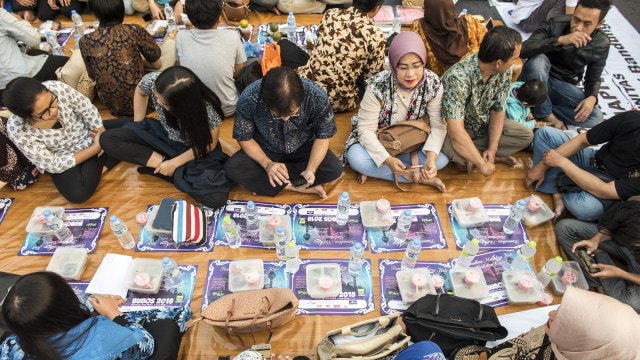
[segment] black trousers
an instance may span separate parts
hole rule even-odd
[[[15,0],[11,0],[11,5],[13,12],[18,13],[16,12],[28,10],[32,10],[36,9],[38,2],[36,1],[35,0],[34,5],[30,6],[24,6],[17,1]]]
[[[531,14],[527,19],[523,19],[518,25],[524,32],[533,32],[539,28],[544,22],[553,17],[564,15],[566,11],[565,0],[544,0]]]
[[[75,203],[84,203],[93,195],[100,181],[103,167],[110,169],[114,167],[119,161],[118,159],[104,154],[101,157],[95,156],[61,173],[51,174],[52,181],[63,197],[69,201]],[[111,129],[120,127],[130,119],[115,119],[104,121],[105,129]]]
[[[104,150],[111,156],[121,160],[143,166],[139,170],[140,173],[152,175],[169,182],[173,183],[173,178],[153,173],[154,169],[145,167],[152,153],[157,150],[150,146],[131,129],[125,128],[118,128],[105,133],[100,139],[100,143]],[[215,209],[224,206],[228,198],[228,192],[213,192],[202,195],[194,194],[189,194],[198,202],[208,207]],[[163,155],[167,155],[157,151]]]
[[[53,20],[59,13],[67,17],[67,18],[71,18],[71,11],[75,9],[78,14],[83,14],[85,7],[85,3],[77,0],[71,0],[69,6],[64,6],[58,1],[56,3],[60,9],[59,10],[55,10],[50,7],[47,0],[38,0],[38,18],[42,21]]]
[[[63,67],[69,59],[69,57],[63,56],[49,55],[48,53],[38,49],[30,49],[27,53],[28,55],[33,56],[44,54],[48,54],[47,59],[38,73],[33,77],[41,82],[51,80],[57,80],[57,76],[55,72],[58,68]]]
[[[243,150],[240,150],[232,155],[225,165],[225,170],[229,179],[239,184],[243,185],[256,194],[274,197],[286,187],[286,184],[281,185],[271,186],[268,175],[264,168],[258,163],[249,157]],[[292,154],[282,154],[273,152],[263,149],[264,153],[273,161],[277,162],[284,163],[287,169],[290,179],[296,177],[306,169],[313,144],[311,140]],[[341,176],[342,172],[342,164],[332,151],[328,150],[326,155],[317,170],[315,176],[315,181],[311,186],[330,182]]]

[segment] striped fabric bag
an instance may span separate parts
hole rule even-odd
[[[193,205],[183,200],[174,202],[172,212],[173,238],[177,244],[186,243],[195,243],[199,246],[204,244],[206,242],[207,222],[204,212],[201,208]]]

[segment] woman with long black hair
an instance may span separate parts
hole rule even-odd
[[[224,164],[229,157],[221,149],[218,138],[223,117],[219,98],[189,69],[181,66],[174,66],[160,73],[151,73],[143,77],[134,94],[134,122],[128,123],[122,128],[106,131],[100,138],[100,144],[106,153],[121,160],[141,165],[137,170],[141,173],[152,174],[175,184],[176,188],[187,193],[202,204],[212,208],[223,206],[233,185],[226,177],[224,170]],[[147,104],[150,98],[158,114],[158,119],[145,118]]]

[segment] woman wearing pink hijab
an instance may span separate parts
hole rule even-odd
[[[415,182],[418,177],[420,183],[433,186],[444,193],[445,185],[437,176],[437,170],[447,165],[448,160],[440,151],[446,135],[446,128],[441,116],[442,85],[438,76],[424,66],[427,60],[426,50],[420,36],[411,32],[400,32],[393,40],[389,49],[389,70],[382,71],[366,81],[366,89],[357,115],[352,118],[352,131],[345,145],[345,151],[340,155],[344,165],[348,165],[358,172],[359,183],[363,184],[369,176],[394,181],[397,175],[400,182]],[[420,168],[415,169],[413,176],[407,172],[412,165],[409,153],[398,157],[391,156],[377,139],[377,131],[383,127],[403,121],[421,119],[431,125],[431,133],[418,154]]]
[[[549,312],[549,318],[546,324],[490,349],[472,345],[458,350],[451,358],[457,360],[475,360],[479,359],[500,360],[510,359],[515,360],[550,360],[554,359],[565,360],[602,360],[606,359],[625,360],[640,360],[640,342],[637,337],[640,327],[640,317],[630,306],[608,296],[567,286],[559,309]]]

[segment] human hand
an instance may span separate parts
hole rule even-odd
[[[593,96],[589,96],[581,101],[574,111],[576,114],[574,118],[577,122],[582,122],[586,120],[590,115],[594,108],[596,103],[596,98]]]
[[[178,166],[174,161],[174,159],[170,159],[162,162],[155,168],[154,173],[155,174],[159,173],[165,176],[172,177],[175,171]]]
[[[534,116],[532,112],[529,112],[529,113],[526,118],[525,121],[528,121],[526,122],[534,120]]]
[[[93,147],[97,148],[98,152],[97,156],[100,157],[104,152],[101,147],[99,141],[102,131],[97,131],[98,129],[94,130],[89,131],[90,136],[92,137],[93,143]]]
[[[425,163],[423,168],[420,173],[420,179],[422,183],[425,183],[427,180],[435,178],[437,175],[437,168],[434,160],[430,160],[428,158]]]
[[[399,159],[395,157],[389,156],[384,162],[384,164],[388,166],[392,172],[396,175],[401,175],[405,173],[406,167],[403,162]]]
[[[568,161],[568,159],[562,155],[558,153],[555,149],[551,149],[546,151],[543,155],[542,162],[545,165],[549,167],[561,167],[565,161]]]
[[[62,6],[65,7],[69,6],[71,4],[71,0],[59,0]]]
[[[156,20],[160,20],[164,19],[164,15],[162,11],[154,4],[150,4],[150,13],[153,19]]]
[[[289,183],[289,178],[288,171],[286,167],[283,163],[274,162],[270,162],[267,166],[265,170],[266,170],[272,187],[276,187],[276,183],[279,186]]]
[[[33,0],[17,0],[18,3],[25,7],[30,7],[34,5],[35,3],[35,1]],[[5,1],[0,1],[3,2]]]
[[[308,170],[303,171],[300,175],[304,177],[308,184],[300,188],[306,188],[313,184],[315,181],[315,174],[313,171],[306,169]]]
[[[494,164],[495,160],[495,156],[496,150],[490,149],[488,149],[483,152],[483,160],[484,158],[485,162],[489,162],[493,164]]]
[[[495,163],[491,162],[484,160],[481,165],[478,167],[480,172],[486,177],[490,176],[491,175],[495,172]]]
[[[566,45],[573,44],[577,48],[585,46],[591,39],[591,37],[585,33],[578,31],[559,37],[558,40],[558,44],[562,45]]]
[[[179,0],[178,2],[174,8],[174,12],[175,20],[177,24],[182,24],[182,20],[183,6],[181,6],[181,2]]]
[[[536,188],[540,186],[544,182],[546,170],[543,163],[540,163],[529,169],[525,178],[525,186],[528,188],[532,187],[535,182],[536,184]]]
[[[99,314],[104,316],[111,320],[123,313],[118,308],[127,301],[119,295],[91,295],[88,299],[89,302]]]
[[[582,240],[574,244],[572,248],[572,252],[576,254],[576,250],[581,247],[585,247],[588,254],[593,254],[594,251],[598,249],[599,242],[592,238],[593,239],[586,240]]]
[[[58,10],[61,8],[57,5],[56,0],[48,0],[48,4],[52,10]]]
[[[612,265],[602,264],[595,264],[592,266],[602,270],[598,272],[590,274],[592,277],[605,279],[608,278],[624,278],[627,272],[617,267]]]

